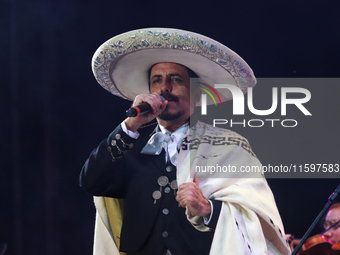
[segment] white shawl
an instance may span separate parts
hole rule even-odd
[[[189,129],[178,157],[177,176],[178,185],[192,180],[195,172],[199,180],[199,185],[203,194],[207,198],[212,198],[223,201],[210,252],[213,255],[241,255],[245,254],[272,255],[288,255],[290,251],[285,239],[284,228],[271,191],[265,179],[260,172],[240,172],[253,166],[261,167],[260,163],[251,149],[247,140],[234,132],[225,129],[215,128],[199,121],[195,126]],[[120,254],[115,244],[119,247],[119,241],[121,222],[121,216],[118,204],[112,198],[94,197],[97,210],[94,246],[94,255]],[[194,216],[187,209],[186,213],[188,220],[200,231],[209,231],[204,224],[202,217]],[[207,172],[205,166],[209,166],[211,170],[215,167],[215,172]],[[227,172],[228,167],[236,172]]]

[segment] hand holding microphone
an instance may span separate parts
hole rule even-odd
[[[149,103],[145,102],[135,106],[134,106],[128,109],[126,112],[127,117],[136,117],[136,116],[148,113],[152,111],[152,109]],[[165,101],[164,97],[160,96],[163,103]]]
[[[157,117],[165,108],[167,104],[167,100],[163,97],[156,93],[151,94],[142,94],[137,96],[132,107],[126,111],[128,118],[124,121],[126,125],[127,129],[133,132],[137,131],[139,127],[146,123],[150,122],[153,118]]]

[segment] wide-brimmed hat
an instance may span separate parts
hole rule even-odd
[[[201,78],[212,86],[217,83],[225,82],[227,79],[228,84],[232,84],[238,87],[246,94],[248,87],[254,87],[256,83],[256,79],[251,69],[245,61],[238,55],[230,49],[222,44],[208,37],[195,33],[178,29],[162,28],[145,28],[124,33],[111,38],[100,46],[95,53],[92,60],[92,69],[95,77],[100,85],[113,94],[128,100],[134,100],[136,95],[149,93],[149,82],[148,71],[155,63],[170,62],[177,63],[185,66],[191,69]],[[222,102],[232,99],[232,95],[228,89],[215,89],[217,90]],[[214,103],[208,100],[208,104]]]

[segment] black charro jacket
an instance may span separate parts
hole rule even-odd
[[[141,133],[138,139],[131,138],[123,131],[120,125],[93,151],[85,163],[80,175],[80,186],[88,193],[94,196],[102,196],[118,198],[122,198],[124,202],[123,223],[121,234],[121,241],[120,250],[129,252],[140,251],[149,245],[159,246],[159,244],[155,245],[149,242],[161,242],[164,249],[170,249],[174,255],[197,254],[209,254],[210,247],[221,206],[221,201],[212,201],[214,209],[213,217],[209,224],[211,232],[201,232],[195,229],[187,220],[185,214],[185,209],[180,207],[175,199],[175,190],[165,194],[165,187],[162,188],[162,197],[155,201],[152,195],[154,191],[161,189],[157,181],[160,176],[167,176],[170,182],[176,178],[176,168],[169,173],[166,169],[165,155],[163,151],[159,156],[139,154],[151,136],[158,128],[156,123],[137,130]],[[127,152],[119,154],[117,147],[111,141],[116,141],[118,147]],[[169,238],[162,237],[163,230],[169,232]],[[124,147],[122,141],[126,144],[133,144],[133,148]],[[163,213],[165,207],[170,211],[165,217]],[[178,251],[185,245],[185,253]],[[116,139],[118,133],[122,139]],[[153,254],[160,254],[158,250]],[[119,158],[113,161],[112,157]]]

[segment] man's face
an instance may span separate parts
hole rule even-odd
[[[168,102],[166,109],[157,117],[166,121],[177,120],[181,120],[185,121],[189,118],[193,111],[195,104],[200,97],[196,95],[190,95],[190,77],[188,73],[187,68],[181,65],[174,63],[160,63],[153,66],[151,70],[150,79],[150,94],[155,92],[164,97]]]
[[[331,244],[339,243],[340,241],[340,224],[337,225],[337,226],[331,229],[325,233],[323,234],[333,243]],[[327,227],[327,222],[329,226],[329,228],[331,224],[328,222],[335,222],[339,220],[340,220],[340,207],[336,207],[328,211],[326,218],[326,222],[325,227]]]

